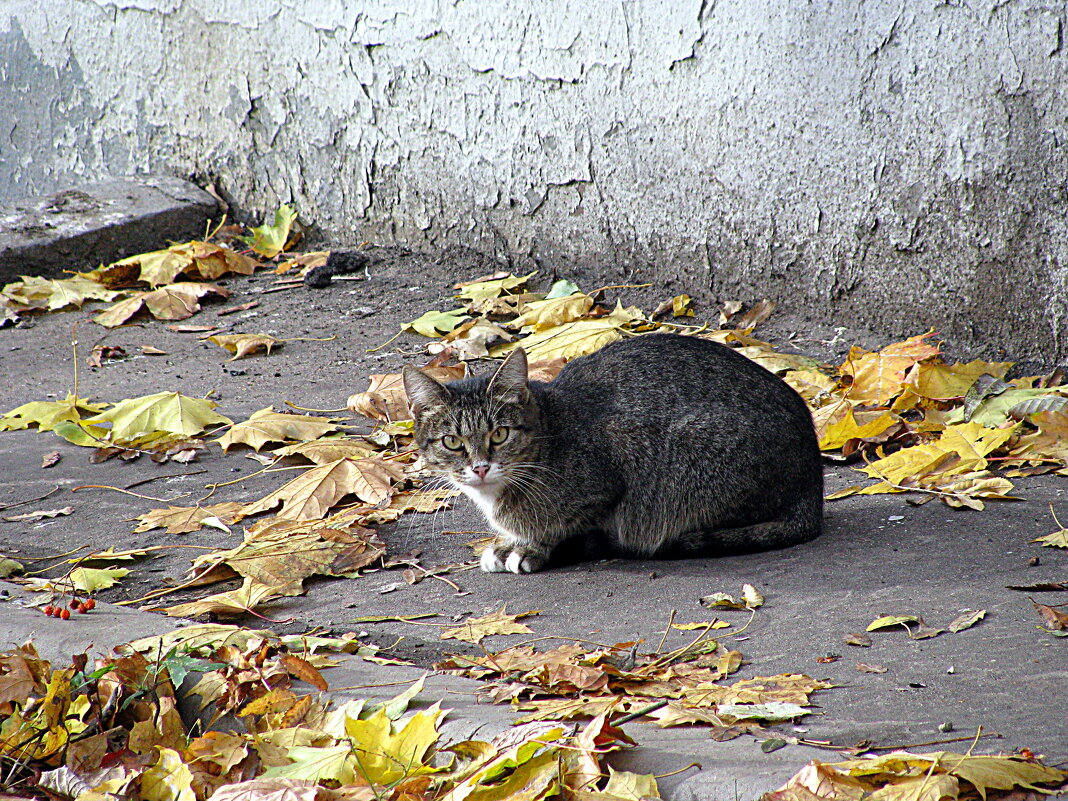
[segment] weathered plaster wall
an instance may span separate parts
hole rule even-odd
[[[1051,358],[1068,352],[1068,67],[1063,1],[1026,0],[838,2],[834,0],[579,0],[529,3],[518,0],[366,0],[44,0],[1,0],[0,10],[0,197],[38,193],[77,177],[162,170],[214,180],[242,208],[260,211],[290,201],[327,236],[351,242],[363,237],[427,246],[461,243],[510,257],[533,257],[544,262],[610,260],[676,278],[722,297],[772,296],[787,306],[827,320],[839,316],[894,335],[931,326],[984,352]]]

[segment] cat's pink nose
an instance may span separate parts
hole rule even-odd
[[[482,464],[472,466],[472,469],[481,480],[484,480],[489,471],[490,467],[491,466]]]

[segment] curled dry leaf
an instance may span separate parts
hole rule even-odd
[[[229,296],[229,292],[223,288],[210,283],[180,282],[166,285],[154,290],[138,293],[104,310],[93,317],[93,321],[107,328],[113,328],[123,324],[144,308],[159,320],[180,320],[189,318],[201,308],[199,301],[201,297],[210,294],[225,298]]]
[[[140,522],[134,530],[135,533],[142,533],[157,528],[165,528],[167,534],[182,534],[197,531],[214,519],[228,527],[235,522],[236,513],[242,508],[243,504],[236,502],[225,502],[205,507],[169,507],[150,511],[136,517]]]
[[[391,422],[396,421],[411,420],[404,391],[401,374],[372,374],[370,378],[370,386],[366,391],[349,396],[346,406],[352,411],[375,420]],[[464,364],[457,366],[433,367],[422,368],[424,372],[439,381],[446,382],[465,377],[468,371]]]
[[[269,355],[274,346],[283,346],[283,342],[265,334],[216,334],[208,337],[207,341],[213,342],[234,355],[229,361],[241,359],[262,351],[265,355]]]
[[[213,614],[226,617],[232,617],[246,614],[266,602],[280,596],[275,588],[246,579],[242,586],[236,590],[215,594],[199,600],[150,611],[162,611],[170,617],[194,617],[204,614]]]

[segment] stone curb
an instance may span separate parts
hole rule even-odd
[[[219,207],[214,197],[188,181],[168,176],[115,178],[85,185],[46,196],[24,199],[0,206],[0,284],[16,281],[21,274],[61,278],[66,270],[89,269],[133,254],[162,248],[171,240],[181,240],[204,235],[205,225]]]

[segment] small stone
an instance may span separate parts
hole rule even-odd
[[[938,726],[938,731],[942,733],[948,733],[954,731],[954,727],[952,722],[946,721]]]

